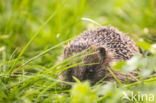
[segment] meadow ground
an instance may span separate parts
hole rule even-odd
[[[156,70],[156,0],[0,0],[0,103],[54,103],[97,103],[95,102],[104,103],[156,103],[156,78],[153,74]],[[58,85],[63,82],[57,79],[60,72],[66,69],[66,65],[72,62],[70,59],[62,62],[58,62],[58,58],[62,52],[65,44],[74,37],[80,34],[84,30],[101,26],[110,26],[108,25],[114,26],[128,35],[133,39],[140,48],[142,56],[135,56],[128,62],[119,62],[113,67],[123,72],[130,71],[135,68],[139,68],[139,78],[136,82],[132,83],[127,82],[120,84],[112,82],[105,82],[90,86],[89,82],[79,82],[77,79],[77,83],[67,83],[73,87],[71,88],[64,88]]]

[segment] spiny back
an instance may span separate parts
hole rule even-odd
[[[68,51],[67,57],[71,55],[72,53],[76,53],[88,48],[92,46],[99,47],[105,47],[107,51],[112,53],[113,54],[113,58],[117,60],[125,60],[129,59],[134,55],[132,54],[137,53],[139,52],[137,47],[135,45],[133,41],[128,37],[113,27],[99,27],[99,28],[91,30],[86,31],[70,42],[67,47],[70,48],[70,52]]]

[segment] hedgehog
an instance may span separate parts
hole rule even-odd
[[[91,51],[92,52],[97,52],[90,55],[88,55],[84,57],[81,61],[83,61],[84,64],[93,64],[91,65],[77,66],[64,71],[59,77],[59,79],[67,81],[74,82],[73,76],[80,80],[81,81],[88,80],[92,83],[90,84],[95,84],[95,83],[103,78],[107,81],[115,81],[114,77],[110,74],[107,68],[112,66],[110,65],[114,62],[125,60],[129,60],[134,54],[138,54],[140,52],[139,51],[133,40],[132,40],[127,36],[115,28],[110,26],[105,26],[103,27],[99,27],[95,29],[88,30],[82,33],[65,46],[63,55],[63,59],[66,59],[75,54],[82,52],[82,51],[86,50],[85,52]],[[128,77],[124,74],[120,72],[116,72],[116,70],[111,68],[111,69],[119,80],[123,83],[126,79]],[[135,73],[131,73],[132,75],[136,75]],[[69,66],[73,64],[68,65]]]

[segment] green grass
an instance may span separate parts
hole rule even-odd
[[[154,44],[156,45],[156,1],[154,0],[0,0],[0,103],[33,103],[31,102],[40,103],[62,103],[66,102],[77,103],[93,103],[97,102],[102,103],[132,103],[137,101],[122,100],[122,98],[125,92],[131,98],[131,93],[137,94],[136,98],[139,98],[140,94],[147,94],[147,102],[146,97],[139,103],[156,103],[156,77],[151,73],[156,72],[156,48]],[[79,54],[61,62],[57,60],[63,52],[63,48],[70,40],[78,35],[82,32],[87,29],[98,27],[99,25],[106,26],[110,25],[114,26],[131,37],[141,49],[142,53],[142,56],[135,56],[130,60],[126,62],[119,62],[113,67],[123,72],[132,71],[134,67],[139,69],[139,80],[133,83],[125,83],[119,84],[115,82],[106,82],[98,83],[91,87],[88,81],[80,83],[76,78],[77,83],[66,82],[57,79],[60,72],[69,68],[65,66],[74,61],[76,63],[70,66],[73,67],[82,64],[78,62],[83,56],[78,59],[73,58]],[[64,82],[72,86],[72,89],[61,87],[59,84]],[[155,95],[154,101],[150,102],[149,100],[151,95]]]

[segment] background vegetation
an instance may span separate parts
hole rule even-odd
[[[136,101],[122,100],[123,92],[126,92],[130,98],[132,93],[130,92],[151,94],[155,95],[155,103],[156,99],[156,77],[151,73],[156,72],[156,0],[0,0],[0,103],[30,103],[34,102],[39,103],[50,103],[54,102],[59,103],[65,102],[78,103],[93,103],[97,102],[102,103],[125,103],[134,102]],[[143,56],[135,56],[130,61],[116,64],[115,67],[123,72],[130,71],[137,67],[140,70],[139,75],[139,80],[133,83],[124,83],[120,85],[112,82],[105,82],[91,86],[87,81],[83,83],[78,82],[76,83],[67,83],[73,86],[71,89],[63,88],[57,84],[63,82],[58,80],[57,79],[58,75],[63,69],[69,69],[64,67],[71,62],[70,59],[62,62],[57,63],[58,58],[61,54],[63,50],[63,46],[68,42],[68,40],[78,35],[83,31],[89,28],[94,28],[100,26],[98,25],[105,26],[112,25],[124,32],[132,38],[140,48]],[[141,102],[149,102],[149,97],[147,101],[146,98]]]

